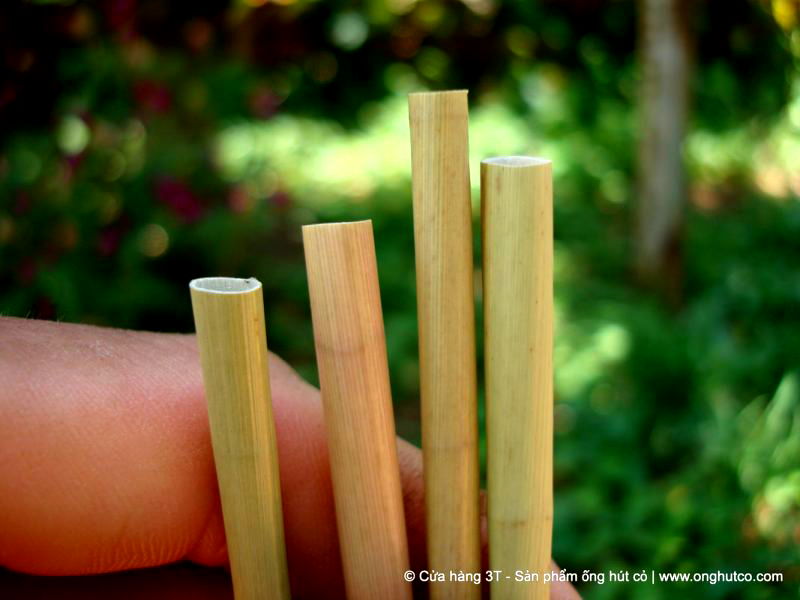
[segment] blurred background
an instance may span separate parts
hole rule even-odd
[[[555,180],[556,364],[555,559],[568,570],[781,571],[790,583],[781,587],[753,584],[643,586],[632,583],[581,587],[586,598],[772,598],[797,593],[800,552],[800,187],[800,2],[793,0],[386,0],[218,0],[209,2],[13,0],[0,7],[0,313],[10,315],[163,331],[193,331],[187,281],[205,275],[256,276],[264,283],[270,346],[313,382],[317,380],[299,226],[317,221],[371,218],[374,222],[398,431],[419,442],[418,373],[407,93],[427,89],[469,88],[471,108],[470,146],[476,221],[476,278],[479,282],[478,160],[496,154],[535,154],[553,159]]]

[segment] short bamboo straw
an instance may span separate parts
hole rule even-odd
[[[193,280],[190,284],[192,302],[206,393],[213,450],[216,465],[235,596],[237,600],[285,600],[290,597],[283,526],[277,449],[270,393],[264,312],[261,283],[254,279],[206,278]]]
[[[404,578],[409,562],[382,315],[371,221],[304,226],[303,236],[317,358],[328,441],[338,528],[348,599],[353,600],[410,600],[411,588]]]
[[[409,95],[419,337],[420,377],[428,559],[430,568],[440,572],[461,571],[472,573],[480,571],[479,490],[472,229],[468,157],[468,112],[466,91],[421,92]],[[445,581],[430,584],[430,594],[433,599],[480,598],[480,588],[470,583],[457,583],[446,576]]]
[[[552,186],[550,161],[532,157],[504,157],[484,160],[481,165],[486,398],[487,404],[489,551],[491,569],[503,571],[503,576],[493,584],[492,597],[507,599],[530,598],[549,599],[549,585],[542,582],[545,573],[550,571],[553,502],[552,493],[553,394],[552,381],[553,307],[552,269],[553,264]],[[517,569],[539,574],[540,583],[515,582],[513,575]]]

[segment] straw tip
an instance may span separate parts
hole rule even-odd
[[[528,156],[500,156],[487,158],[481,161],[481,164],[503,167],[520,168],[541,166],[553,164],[551,160],[545,158]]]
[[[408,94],[409,99],[431,99],[446,96],[468,96],[468,89],[457,89],[455,90],[424,91],[412,92]]]
[[[224,294],[240,294],[254,291],[261,288],[261,282],[255,278],[246,278],[246,279],[227,277],[207,277],[192,280],[189,285],[190,289],[205,293]]]
[[[364,219],[366,220],[349,221],[318,223],[304,225],[300,228],[304,233],[318,231],[322,230],[339,229],[351,227],[362,227],[366,225],[371,227],[372,223],[372,219]]]

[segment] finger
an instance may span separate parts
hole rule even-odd
[[[0,594],[5,599],[44,600],[107,600],[111,598],[115,600],[235,600],[232,593],[230,578],[218,569],[206,569],[185,563],[154,569],[120,572],[116,574],[78,577],[38,577],[0,570]]]
[[[199,367],[193,337],[102,329],[93,327],[2,318],[0,326],[0,405],[0,564],[13,569],[40,574],[97,573],[158,565],[187,558],[207,565],[226,564],[227,558]],[[283,362],[272,358],[271,367],[274,409],[277,428],[287,550],[294,592],[299,595],[337,597],[343,587],[322,414],[317,391],[299,379]],[[410,528],[420,528],[421,478],[418,451],[402,442],[398,445]]]

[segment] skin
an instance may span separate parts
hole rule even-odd
[[[0,566],[22,572],[46,575],[93,574],[156,566],[186,559],[207,566],[227,566],[227,556],[195,336],[126,331],[81,325],[0,317]],[[270,373],[279,452],[286,542],[292,590],[297,597],[344,597],[344,590],[321,404],[318,390],[301,380],[281,358],[270,356]],[[421,452],[416,447],[398,438],[398,449],[412,569],[425,568],[424,517]],[[552,587],[552,599],[563,600],[579,598],[570,585],[558,584]]]

